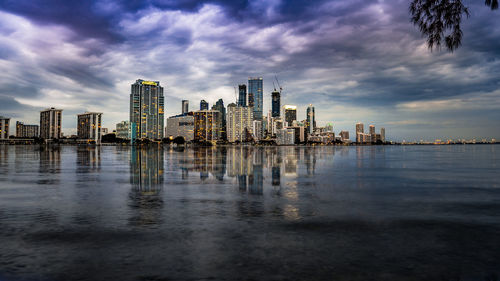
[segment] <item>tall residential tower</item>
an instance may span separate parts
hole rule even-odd
[[[255,120],[262,120],[263,118],[263,78],[261,77],[250,77],[248,80],[248,87],[249,105],[247,106],[254,106],[253,111],[254,111],[253,115]]]
[[[60,109],[51,108],[40,112],[40,137],[44,139],[58,139],[62,137],[62,110]]]
[[[147,81],[139,79],[131,85],[130,104],[130,112],[131,134],[131,139],[162,139],[164,134],[164,102],[163,87],[161,87],[159,81]]]

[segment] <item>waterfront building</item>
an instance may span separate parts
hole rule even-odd
[[[327,123],[325,127],[324,126],[324,131],[327,132],[333,132],[333,124],[331,123]]]
[[[130,127],[130,122],[128,121],[123,121],[121,122],[116,124],[116,137],[119,138],[126,139],[130,139],[130,132],[131,134]]]
[[[248,140],[248,136],[253,130],[253,107],[242,107],[232,103],[227,106],[227,138],[229,142],[234,142],[238,141],[242,142]]]
[[[371,135],[371,139],[374,143],[376,139],[376,137],[375,126],[373,125],[369,125],[369,134]]]
[[[284,127],[284,123],[282,119],[281,118],[273,117],[272,119],[271,117],[271,122],[270,126],[271,130],[271,136],[277,136],[278,132]]]
[[[248,82],[248,97],[249,102],[248,106],[253,106],[253,111],[254,119],[257,120],[262,120],[263,114],[263,78],[261,77],[249,77]]]
[[[62,109],[55,109],[53,107],[40,112],[40,137],[44,139],[58,139],[62,137]]]
[[[294,145],[295,143],[296,138],[295,135],[295,130],[292,128],[283,128],[277,131],[277,138],[276,140],[278,145]]]
[[[342,142],[348,142],[349,140],[349,132],[347,131],[341,131],[340,133],[340,137]]]
[[[280,92],[276,91],[274,91],[271,93],[272,101],[272,108],[271,113],[272,111],[272,117],[280,117]]]
[[[170,117],[167,120],[166,134],[164,135],[167,137],[175,138],[179,136],[183,137],[185,141],[192,141],[194,138],[194,122],[195,122],[193,114],[188,113]]]
[[[241,84],[238,86],[239,92],[238,103],[238,106],[242,107],[246,107],[247,105],[247,100],[246,102],[247,96],[247,88],[245,84]]]
[[[200,103],[200,110],[208,110],[209,106],[208,102],[204,101],[206,100],[201,100]]]
[[[307,106],[306,117],[306,124],[307,130],[309,134],[312,134],[316,128],[315,113],[315,109],[313,105],[311,104],[309,104],[308,108]]]
[[[9,137],[9,128],[10,118],[0,116],[0,139],[8,139]]]
[[[223,141],[227,139],[227,134],[226,115],[226,110],[224,106],[224,103],[222,99],[220,99],[212,106],[212,110],[216,110],[220,112],[219,116],[218,125],[220,129],[220,137]]]
[[[189,111],[189,101],[187,100],[182,100],[182,114],[187,114]]]
[[[291,126],[293,125],[293,121],[296,121],[297,119],[297,107],[293,105],[284,105],[283,108],[283,115],[285,124],[283,125],[287,126]]]
[[[356,126],[356,141],[357,143],[361,143],[362,141],[362,135],[360,135],[364,133],[364,124],[362,123],[357,123]]]
[[[219,140],[220,136],[219,137],[220,129],[218,126],[218,121],[220,112],[215,110],[200,110],[194,112],[194,140],[199,141],[215,141]]]
[[[263,125],[263,121],[259,120],[254,120],[253,122],[252,131],[254,140],[257,141],[261,140],[263,138],[262,135],[263,130],[262,125]]]
[[[100,144],[102,136],[101,126],[102,122],[102,113],[92,112],[87,112],[85,113],[77,115],[77,135],[79,139],[84,139],[89,141],[93,141]]]
[[[383,126],[380,130],[380,140],[383,142],[385,142],[385,129]]]
[[[16,123],[16,137],[21,138],[35,138],[39,136],[39,125],[26,125],[22,122],[18,121]]]
[[[130,104],[131,139],[162,139],[164,132],[164,100],[163,87],[161,87],[159,81],[147,81],[139,79],[131,85]]]

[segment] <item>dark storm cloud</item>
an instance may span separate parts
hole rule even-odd
[[[272,78],[277,74],[285,89],[283,103],[303,105],[316,102],[319,120],[334,122],[341,120],[350,123],[366,118],[394,124],[429,124],[427,118],[437,117],[444,124],[457,115],[459,110],[468,110],[472,116],[485,106],[490,110],[496,104],[500,73],[500,31],[498,12],[492,12],[479,2],[470,4],[472,16],[464,21],[464,45],[452,54],[442,51],[429,52],[418,30],[409,23],[408,1],[308,1],[304,0],[288,1],[175,1],[171,0],[129,1],[65,1],[59,0],[37,1],[0,1],[0,8],[8,17],[0,23],[0,95],[14,99],[35,97],[71,108],[64,112],[79,112],[85,110],[99,110],[111,113],[105,116],[114,123],[127,118],[128,86],[138,78],[160,80],[165,87],[168,114],[177,114],[179,99],[186,98],[196,105],[202,97],[212,102],[223,96],[227,105],[234,100],[233,87],[251,76],[264,76],[265,106],[272,87]],[[435,112],[417,112],[422,106],[424,111],[450,104],[460,104],[441,114]],[[500,114],[491,111],[487,120],[500,120]],[[17,88],[13,80],[23,81]],[[9,17],[15,14],[21,18]]]

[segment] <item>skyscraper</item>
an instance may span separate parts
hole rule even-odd
[[[204,101],[206,100],[201,100],[200,103],[200,110],[208,110],[209,105],[208,102]]]
[[[78,114],[77,122],[77,134],[79,139],[85,139],[90,141],[94,141],[96,143],[100,143],[102,135],[101,127],[102,121],[102,113],[90,112],[86,112],[88,113]]]
[[[130,104],[130,112],[131,134],[131,139],[142,139],[146,138],[151,139],[159,139],[163,138],[164,132],[164,102],[163,87],[161,87],[159,81],[146,81],[139,79],[131,85]]]
[[[272,117],[280,117],[280,92],[276,91],[274,91],[271,93],[272,97]]]
[[[198,141],[214,141],[219,140],[220,129],[217,121],[219,117],[218,117],[221,113],[215,110],[201,110],[194,112],[194,139]]]
[[[356,126],[356,142],[359,143],[363,142],[364,126],[364,124],[362,123],[357,123]]]
[[[306,126],[309,134],[312,134],[314,131],[316,127],[315,116],[315,110],[314,106],[311,105],[313,104],[310,104],[307,109],[307,122]]]
[[[372,142],[375,142],[376,138],[375,126],[373,125],[369,125],[369,133],[371,137]]]
[[[16,123],[16,137],[23,138],[34,138],[39,136],[39,125],[26,125],[22,122],[18,121]]]
[[[383,126],[380,130],[380,138],[382,142],[385,142],[385,129]]]
[[[9,128],[10,118],[5,118],[7,117],[0,116],[0,139],[8,139],[9,137]]]
[[[252,133],[253,129],[253,111],[251,107],[242,107],[232,103],[227,106],[227,138],[229,142],[242,141],[246,141],[247,135]]]
[[[285,125],[286,126],[292,126],[293,122],[293,121],[297,120],[297,107],[292,105],[284,105],[283,108],[283,114]]]
[[[246,100],[247,96],[247,88],[245,84],[241,84],[238,86],[239,90],[238,105],[238,106],[245,107],[247,106]]]
[[[262,120],[263,116],[263,78],[261,77],[250,77],[248,81],[248,82],[249,104],[250,102],[250,97],[252,97],[250,106],[253,106],[254,115],[254,119],[257,120]]]
[[[224,103],[222,99],[220,99],[212,106],[212,110],[216,110],[220,112],[219,117],[219,121],[218,119],[220,131],[220,138],[224,140],[227,138],[226,130],[226,110],[224,106]]]
[[[51,108],[40,112],[40,137],[44,139],[58,139],[62,137],[62,110],[60,109]]]
[[[182,100],[182,114],[187,114],[189,111],[189,101],[187,100]]]

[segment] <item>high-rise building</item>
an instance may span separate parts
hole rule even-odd
[[[200,110],[208,110],[209,105],[208,102],[204,101],[206,100],[201,100],[200,103]]]
[[[257,120],[262,120],[263,116],[263,78],[261,77],[250,77],[248,80],[248,88],[249,102],[249,106],[253,106],[254,115],[254,119]],[[252,97],[252,100],[249,98]]]
[[[262,130],[263,121],[259,120],[254,120],[253,123],[252,129],[253,137],[255,141],[258,141],[262,139],[262,135],[263,129]]]
[[[372,142],[375,142],[376,141],[376,137],[375,126],[373,125],[369,125],[369,133],[371,137]]]
[[[0,116],[0,139],[8,139],[9,137],[9,128],[10,118]]]
[[[58,139],[62,137],[62,109],[55,109],[53,107],[40,112],[40,137],[44,139]]]
[[[306,127],[309,134],[313,134],[316,127],[315,114],[315,110],[314,105],[313,107],[310,103],[307,109],[307,112]]]
[[[183,137],[185,141],[192,141],[194,138],[194,117],[191,113],[168,117],[167,122],[166,132],[165,136],[175,138],[179,136]]]
[[[130,126],[130,122],[128,121],[123,121],[121,122],[116,124],[116,137],[119,138],[126,139],[130,139],[130,132],[131,134]]]
[[[232,103],[227,106],[227,138],[229,142],[243,141],[247,141],[247,137],[252,134],[253,128],[253,107],[242,107]]]
[[[291,145],[295,144],[296,137],[295,136],[295,130],[292,128],[283,128],[277,131],[277,138],[276,140],[278,145]]]
[[[247,100],[246,102],[247,96],[247,88],[245,84],[241,84],[237,87],[239,88],[238,105],[238,106],[245,107],[247,106]]]
[[[280,92],[277,91],[273,91],[271,94],[272,98],[272,117],[280,117]]]
[[[93,141],[96,143],[101,143],[102,133],[101,129],[102,123],[102,113],[91,112],[87,112],[82,114],[78,114],[77,117],[78,122],[77,125],[77,134],[79,139],[85,139],[89,141]]]
[[[287,126],[291,126],[293,125],[293,121],[296,121],[297,119],[297,107],[292,105],[284,105],[283,108],[283,115],[285,124],[283,125]]]
[[[198,141],[215,141],[219,140],[220,129],[218,126],[219,114],[222,114],[218,111],[214,110],[200,110],[194,112],[194,121],[195,125],[194,130],[194,139]]]
[[[347,131],[341,131],[340,134],[341,140],[344,142],[349,141],[349,132]]]
[[[189,111],[189,101],[187,100],[182,100],[182,114],[187,114]]]
[[[382,142],[385,142],[385,129],[383,126],[380,130],[380,138]]]
[[[147,81],[139,79],[131,85],[130,106],[131,139],[162,139],[164,131],[164,100],[163,87],[161,87],[159,81]]]
[[[212,110],[216,110],[220,112],[218,121],[219,123],[220,133],[219,135],[222,140],[226,140],[227,138],[226,114],[226,110],[224,106],[224,103],[222,99],[220,99],[212,106]]]
[[[16,123],[16,137],[21,138],[35,138],[39,136],[39,125],[26,125],[22,122],[18,121]]]
[[[364,124],[362,123],[357,123],[356,126],[356,143],[361,143],[363,139],[362,133],[363,134],[364,132]]]

